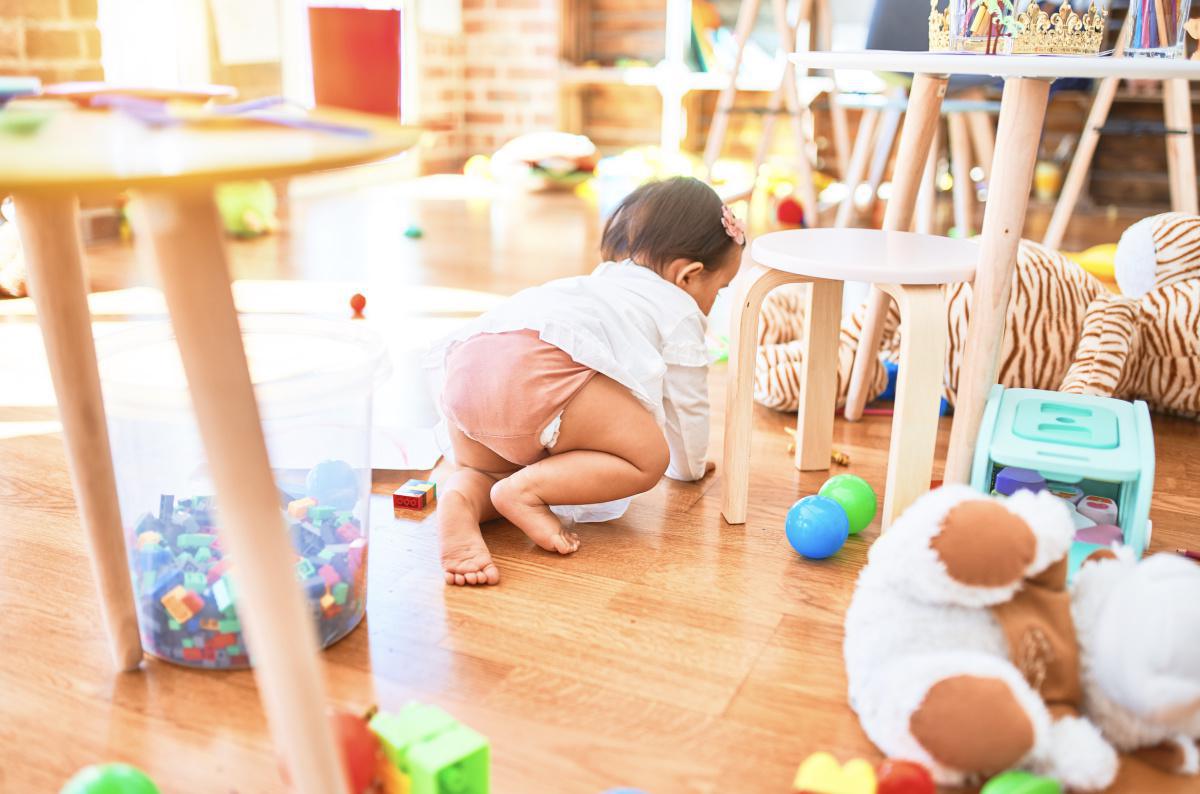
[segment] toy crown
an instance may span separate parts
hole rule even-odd
[[[1093,0],[1084,14],[1077,13],[1066,0],[1052,13],[1046,13],[1038,0],[1032,0],[1025,10],[1015,15],[1012,53],[1020,54],[1090,55],[1100,51],[1106,26],[1108,11],[1099,9]],[[945,51],[950,49],[950,10],[938,11],[938,0],[930,0],[931,11],[929,19],[929,51]],[[992,12],[993,16],[999,28],[999,12]],[[983,51],[986,45],[981,39],[977,50]]]

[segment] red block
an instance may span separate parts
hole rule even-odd
[[[249,656],[244,654],[235,655],[229,656],[229,664],[236,666],[245,666],[249,664]]]
[[[220,633],[213,636],[209,641],[209,645],[215,648],[224,648],[236,643],[238,637],[234,634]]]
[[[198,593],[188,590],[183,597],[182,601],[193,614],[199,613],[204,608],[204,602],[202,597]]]
[[[212,565],[207,572],[207,583],[211,585],[217,581],[229,568],[229,561],[226,559],[221,559]]]
[[[359,537],[358,528],[348,522],[337,528],[336,533],[339,539],[346,543],[352,542]]]
[[[203,657],[203,653],[201,649],[197,648],[182,648],[182,654],[184,659],[190,661],[200,661]]]
[[[332,588],[342,580],[336,570],[331,565],[327,564],[322,566],[318,571],[318,575],[325,581],[327,588]]]

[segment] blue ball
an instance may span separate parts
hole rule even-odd
[[[825,559],[836,553],[844,545],[849,533],[849,521],[846,513],[840,504],[831,498],[818,495],[812,495],[799,500],[789,510],[786,519],[786,534],[789,542],[796,552],[808,559]]]
[[[356,472],[348,463],[338,460],[328,460],[319,463],[309,471],[306,480],[306,494],[317,500],[319,505],[330,506],[338,510],[352,510],[359,497],[359,482]]]

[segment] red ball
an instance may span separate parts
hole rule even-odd
[[[361,316],[366,305],[366,299],[364,295],[357,293],[350,298],[350,305],[356,317],[357,316]]]
[[[930,772],[919,763],[904,760],[888,759],[881,763],[878,769],[876,794],[936,794],[936,786]]]
[[[776,214],[778,222],[784,225],[791,226],[804,226],[804,209],[800,202],[793,196],[789,195],[781,199],[778,204],[776,210]]]

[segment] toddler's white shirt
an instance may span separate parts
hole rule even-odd
[[[524,290],[434,345],[425,359],[426,366],[434,371],[439,392],[446,353],[452,344],[482,333],[536,330],[541,339],[564,350],[574,360],[623,384],[653,415],[665,434],[672,455],[667,477],[688,481],[703,478],[709,431],[709,408],[707,385],[706,319],[691,295],[650,270],[627,261],[601,263],[591,275],[560,279]]]

